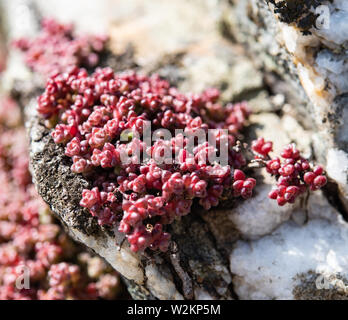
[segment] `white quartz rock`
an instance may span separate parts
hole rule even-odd
[[[348,180],[348,157],[347,153],[343,152],[342,150],[334,149],[329,149],[328,152],[327,156],[328,160],[326,168],[327,174],[328,172],[329,177],[335,180],[340,184],[347,186]]]
[[[348,41],[348,2],[345,0],[336,0],[331,4],[327,2],[328,9],[329,7],[328,18],[327,16],[328,21],[327,25],[323,28],[315,29],[315,32],[320,36],[324,38],[328,41],[333,42],[338,45],[341,45]]]
[[[230,212],[229,218],[234,224],[236,228],[244,239],[256,239],[271,233],[275,229],[290,218],[291,214],[295,209],[292,205],[286,205],[283,207],[279,207],[275,201],[268,198],[268,194],[272,188],[271,184],[264,183],[256,188],[257,193],[253,198],[246,201]]]
[[[327,199],[323,194],[322,190],[318,190],[318,191],[311,193],[306,204],[307,217],[309,220],[320,219],[326,220],[330,222],[338,223],[341,219],[341,216],[338,214],[336,209],[330,205]]]
[[[329,177],[330,178],[337,182],[340,193],[339,195],[341,200],[343,204],[346,209],[348,208],[348,154],[340,149],[330,148],[327,153],[327,161],[326,170]]]
[[[347,54],[336,55],[329,51],[324,49],[318,53],[316,60],[316,65],[317,65],[316,69],[319,70],[324,77],[329,79],[331,83],[335,86],[338,93],[344,93],[348,91],[348,59]]]
[[[298,283],[297,276],[312,271],[320,274],[325,273],[335,274],[345,272],[348,268],[348,224],[340,220],[335,223],[320,219],[311,220],[305,225],[300,227],[293,222],[286,222],[270,236],[266,236],[259,240],[250,242],[239,241],[230,257],[231,270],[234,275],[233,281],[235,290],[240,299],[294,299],[293,290]]]

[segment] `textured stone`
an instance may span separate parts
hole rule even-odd
[[[347,158],[348,150],[347,102],[348,86],[348,57],[347,53],[348,43],[347,26],[348,16],[347,3],[343,0],[323,1],[324,10],[328,15],[328,24],[322,27],[317,25],[322,19],[323,15],[317,19],[311,27],[305,28],[295,19],[291,19],[292,13],[290,9],[286,9],[279,14],[275,13],[273,1],[257,0],[234,0],[231,5],[226,5],[222,20],[230,28],[229,32],[237,41],[247,45],[256,62],[260,64],[268,72],[278,75],[278,78],[270,77],[271,88],[277,88],[287,96],[297,114],[297,118],[304,127],[312,128],[313,132],[312,143],[316,158],[322,163],[333,162],[338,163],[343,158]],[[339,186],[341,202],[348,210],[347,185],[347,168],[344,161],[340,165],[343,177],[337,180],[337,175],[333,179]],[[302,17],[308,14],[300,0],[297,8],[302,6]],[[276,85],[280,78],[289,86]]]
[[[270,235],[249,243],[241,241],[237,243],[235,250],[231,253],[231,271],[235,274],[233,281],[237,295],[242,299],[294,299],[299,286],[304,290],[304,281],[300,281],[300,275],[315,272],[318,276],[311,281],[315,281],[319,275],[334,275],[345,274],[348,267],[348,253],[346,244],[348,240],[348,224],[339,219],[334,224],[322,219],[313,219],[300,228],[293,222],[288,222],[284,224]],[[307,290],[316,284],[312,282],[306,285]]]

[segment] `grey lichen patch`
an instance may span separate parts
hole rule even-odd
[[[313,271],[309,271],[306,273],[302,273],[297,275],[294,280],[300,283],[294,287],[293,292],[294,298],[297,300],[348,300],[348,279],[341,274],[320,274]]]

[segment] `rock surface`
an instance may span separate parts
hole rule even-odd
[[[48,15],[77,23],[80,30],[96,32],[109,30],[114,58],[108,61],[118,70],[137,65],[142,72],[157,72],[184,91],[198,92],[204,88],[215,86],[221,89],[225,101],[248,99],[254,110],[246,136],[248,140],[260,135],[273,140],[276,152],[286,143],[295,142],[306,155],[327,163],[329,174],[335,183],[324,192],[300,199],[295,206],[276,207],[266,196],[272,182],[260,171],[254,198],[231,209],[195,212],[170,227],[175,243],[168,254],[140,255],[132,253],[117,231],[100,227],[87,211],[78,205],[82,189],[90,184],[88,180],[70,173],[70,165],[61,148],[53,143],[48,130],[44,127],[35,113],[35,100],[42,86],[22,64],[17,54],[11,51],[8,69],[2,81],[5,88],[14,90],[25,110],[31,148],[31,169],[38,191],[67,228],[73,238],[89,247],[105,259],[122,274],[133,297],[139,299],[175,299],[290,298],[332,298],[343,297],[339,285],[318,292],[315,281],[317,272],[325,269],[333,275],[342,272],[346,266],[347,223],[343,221],[344,207],[335,195],[338,186],[344,191],[346,154],[341,145],[337,145],[332,135],[331,121],[322,128],[331,140],[328,154],[320,158],[317,147],[320,135],[304,115],[312,106],[304,91],[295,91],[283,81],[274,82],[273,75],[268,72],[263,73],[254,66],[258,59],[251,60],[243,47],[226,39],[231,37],[226,26],[226,16],[234,11],[223,1],[169,1],[103,1],[75,0],[66,12],[64,2],[33,0],[12,0],[3,4],[8,17],[9,40],[30,28],[30,35],[37,29],[37,16]],[[269,30],[264,30],[262,36],[270,38],[268,44],[277,46]],[[333,253],[338,263],[331,266]],[[293,267],[288,266],[287,259],[293,259]],[[345,199],[341,191],[341,201]],[[22,22],[28,21],[24,28]]]
[[[347,129],[348,113],[347,108],[348,98],[348,33],[348,11],[347,2],[343,0],[322,1],[320,6],[314,6],[315,1],[291,1],[297,4],[292,8],[286,1],[254,0],[234,0],[231,5],[226,6],[223,20],[229,31],[237,41],[247,45],[256,61],[268,72],[275,73],[279,77],[287,82],[290,86],[277,85],[279,78],[269,78],[272,87],[277,88],[287,96],[298,114],[297,118],[305,128],[313,128],[313,135],[312,139],[315,156],[322,162],[328,164],[328,174],[339,186],[340,198],[347,211],[348,207],[348,133]],[[333,167],[331,163],[339,163],[339,172]],[[305,2],[314,5],[311,9],[306,8]],[[316,13],[319,17],[315,18]]]
[[[323,216],[319,219],[315,217],[315,209],[312,208],[310,220],[304,226],[299,226],[293,221],[285,223],[270,235],[266,236],[259,240],[250,242],[239,241],[231,255],[231,270],[235,275],[233,279],[235,289],[239,299],[288,299],[301,298],[301,292],[306,291],[307,299],[320,298],[320,290],[327,294],[329,290],[333,290],[333,283],[325,283],[326,279],[340,275],[347,276],[346,271],[348,267],[348,252],[346,244],[348,240],[348,224],[342,221],[333,209],[327,221]],[[317,277],[312,277],[311,290],[307,288],[309,284],[304,276],[313,273]],[[348,292],[344,289],[340,294],[340,298],[348,299]],[[324,204],[322,208],[316,208],[320,216],[323,212],[328,206]],[[348,285],[347,279],[344,285]]]

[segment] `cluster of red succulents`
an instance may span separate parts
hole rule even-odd
[[[244,172],[240,170],[236,169],[234,172],[234,180],[235,182],[233,183],[234,195],[237,196],[241,195],[244,199],[247,199],[251,197],[253,188],[256,186],[256,180],[253,178],[248,178],[246,179]]]
[[[279,206],[283,206],[287,203],[294,203],[297,197],[308,190],[314,191],[319,189],[326,185],[327,179],[324,173],[324,169],[320,166],[315,167],[307,160],[302,157],[299,151],[294,144],[292,144],[285,146],[281,154],[281,158],[277,157],[270,159],[269,154],[272,150],[273,146],[272,142],[266,142],[262,137],[252,143],[252,149],[256,156],[255,158],[265,160],[266,169],[268,173],[276,177],[277,183],[276,187],[269,193],[269,198],[276,200]]]
[[[150,249],[166,251],[169,245],[170,235],[165,230],[165,226],[190,212],[194,202],[199,203],[205,210],[218,206],[221,201],[236,197],[251,198],[256,179],[246,177],[243,171],[248,163],[236,142],[250,113],[247,103],[222,105],[218,103],[219,91],[211,88],[200,94],[183,94],[156,75],[149,77],[130,72],[115,75],[111,68],[97,69],[91,76],[81,67],[92,68],[97,66],[99,57],[105,46],[106,37],[76,36],[72,25],[62,25],[53,20],[45,19],[42,24],[42,30],[35,40],[21,39],[14,44],[24,52],[27,65],[43,76],[50,76],[44,93],[39,97],[37,110],[45,120],[47,127],[54,128],[52,135],[54,142],[65,146],[65,154],[72,159],[71,169],[74,173],[86,175],[92,182],[92,187],[82,192],[80,205],[88,209],[101,225],[118,225],[119,231],[125,233],[133,251]],[[308,189],[315,190],[325,185],[326,179],[320,166],[311,171],[311,166],[293,146],[286,147],[282,155],[283,160],[269,158],[273,145],[261,138],[251,144],[257,160],[263,162],[267,167],[268,172],[277,178],[277,186],[270,194],[270,198],[277,199],[279,205],[294,202],[297,196]],[[189,140],[199,130],[208,135],[208,129],[225,129],[225,131],[216,131],[214,146],[207,142],[199,143],[191,151]],[[151,135],[159,129],[168,129],[172,137],[158,139],[154,142],[143,139],[149,122]],[[221,166],[209,157],[225,144],[228,150],[228,165]],[[64,283],[67,275],[75,279],[74,270],[64,265],[54,270],[61,270],[62,275],[58,278]]]
[[[83,252],[81,248],[72,242],[64,232],[61,226],[57,224],[46,206],[37,194],[31,180],[28,168],[28,154],[25,130],[21,124],[20,114],[18,106],[11,99],[1,99],[0,104],[0,183],[1,187],[0,198],[0,300],[37,299],[116,299],[120,286],[118,275],[99,258],[95,257],[86,258],[87,253]],[[26,267],[28,271],[30,288],[17,288],[17,279],[19,284],[23,284]]]
[[[73,25],[67,25],[59,23],[53,19],[43,19],[41,31],[37,37],[32,40],[25,38],[14,41],[13,45],[25,53],[25,62],[31,69],[43,76],[49,76],[66,70],[71,67],[80,66],[88,68],[92,68],[96,67],[99,61],[100,55],[104,50],[107,39],[105,36],[75,35]]]
[[[212,88],[199,95],[185,95],[155,75],[149,77],[130,72],[116,74],[109,68],[97,69],[90,77],[84,69],[74,69],[69,72],[51,77],[48,81],[45,92],[39,97],[37,110],[45,119],[48,126],[56,124],[52,134],[55,143],[65,145],[65,154],[72,159],[72,172],[93,176],[93,189],[83,191],[81,206],[88,208],[92,215],[98,218],[100,224],[112,225],[121,219],[118,229],[126,234],[133,251],[148,249],[167,251],[170,235],[164,231],[163,226],[189,213],[195,199],[207,210],[218,205],[220,201],[231,196],[249,198],[256,183],[254,179],[247,179],[240,169],[246,164],[246,159],[235,147],[235,141],[250,112],[246,103],[229,104],[225,107],[218,103],[219,92]],[[209,129],[227,129],[216,131],[216,147],[206,142],[198,144],[191,150],[187,147],[189,137],[199,130],[207,135]],[[142,140],[146,125],[151,124],[151,134],[158,129],[166,129],[172,134],[170,139],[159,139],[150,143]],[[224,166],[209,161],[209,157],[224,142],[228,148],[228,165]],[[175,135],[177,129],[183,132]],[[129,161],[123,161],[125,155]]]

